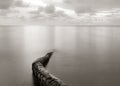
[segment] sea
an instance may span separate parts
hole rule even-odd
[[[32,75],[32,71],[31,67],[33,62],[38,58],[43,56],[47,53],[53,50],[55,51],[46,69],[52,74],[59,78],[65,83],[69,86],[120,86],[120,26],[91,26],[69,25],[64,26],[46,25],[16,25],[18,26],[12,25],[2,25],[4,26],[0,26],[0,86],[35,86],[34,81]]]

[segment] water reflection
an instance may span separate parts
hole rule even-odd
[[[120,55],[119,50],[120,52],[120,31],[119,27],[91,27],[69,26],[1,26],[0,29],[0,81],[0,85],[3,86],[20,86],[33,86],[32,77],[31,65],[34,60],[39,56],[43,55],[51,49],[55,49],[56,51],[47,67],[50,72],[54,74],[61,79],[70,86],[78,86],[82,85],[83,86],[113,86],[120,85],[119,81],[120,77],[119,78],[120,70],[119,66],[120,64],[120,58],[119,60]]]

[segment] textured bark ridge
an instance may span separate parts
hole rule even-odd
[[[33,62],[32,66],[33,74],[34,84],[37,86],[68,86],[66,85],[58,78],[48,72],[45,68],[47,65],[53,53],[54,52],[50,52],[48,53],[43,57],[39,58],[34,62]]]

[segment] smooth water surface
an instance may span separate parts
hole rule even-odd
[[[48,65],[47,68],[50,72],[51,73],[58,77],[70,86],[119,86],[120,84],[120,27],[112,27],[98,26],[100,27],[94,26],[85,27],[81,26],[0,26],[0,86],[34,86],[33,82],[32,75],[31,65],[34,60],[41,56],[42,56],[52,49],[55,49],[56,52],[55,52]]]

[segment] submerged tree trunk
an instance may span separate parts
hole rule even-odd
[[[44,57],[38,58],[35,62],[34,61],[32,65],[33,75],[34,83],[38,86],[66,86],[62,81],[53,75],[48,72],[45,68],[47,65],[53,53],[54,52],[51,52],[47,53]]]

